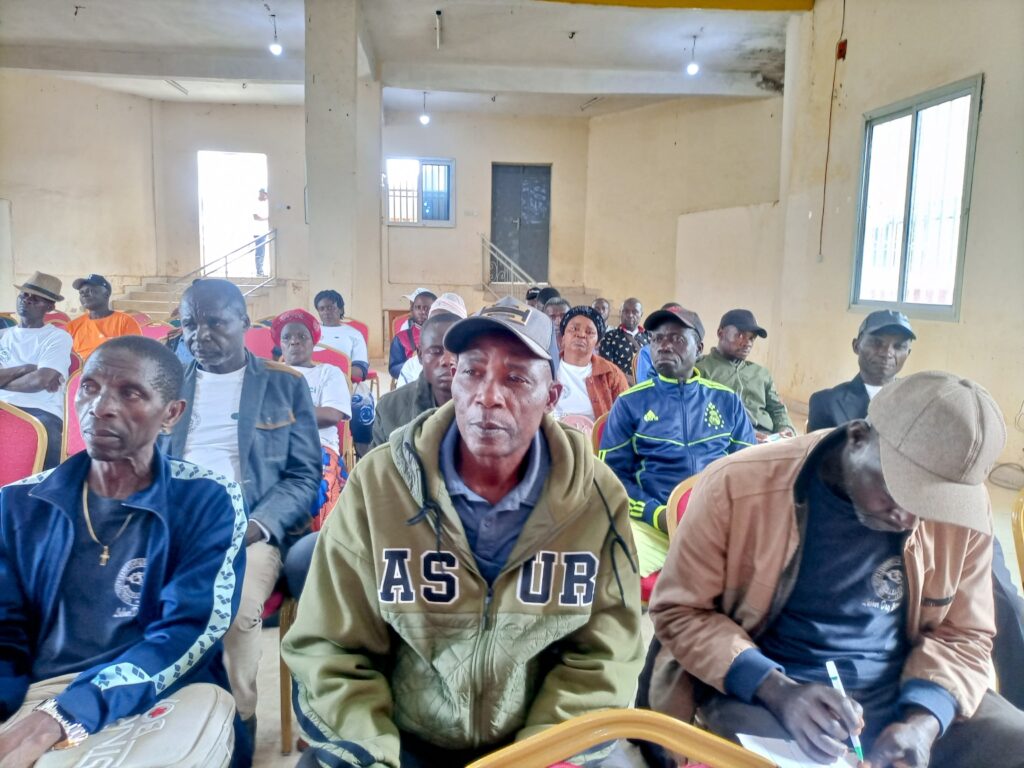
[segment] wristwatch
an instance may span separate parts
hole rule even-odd
[[[58,708],[56,699],[51,698],[36,706],[34,709],[49,716],[59,724],[64,734],[64,739],[53,745],[52,750],[62,750],[76,747],[88,738],[89,734],[81,724],[71,721],[62,714]]]

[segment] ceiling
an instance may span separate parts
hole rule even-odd
[[[589,116],[685,95],[764,96],[781,90],[789,13],[653,9],[517,0],[363,0],[359,34],[361,72],[374,75],[383,82],[385,111],[419,111],[426,89],[432,110]],[[304,3],[300,0],[4,0],[0,6],[0,67],[47,71],[106,88],[157,99],[238,103],[301,104],[304,78]],[[277,59],[266,48],[274,34],[270,12],[276,14],[278,37],[286,52]],[[682,73],[693,54],[693,35],[698,35],[695,56],[703,68],[696,78]],[[436,48],[435,11],[441,9],[441,47]],[[187,94],[166,81],[178,82]]]

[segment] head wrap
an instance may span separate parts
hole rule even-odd
[[[579,305],[568,310],[562,319],[560,327],[560,333],[564,336],[569,321],[575,317],[581,315],[585,316],[593,322],[597,331],[599,341],[604,336],[606,329],[605,321],[598,312],[589,306]]]
[[[310,313],[302,309],[292,309],[279,314],[273,321],[271,328],[271,335],[275,346],[280,347],[283,328],[289,323],[300,323],[306,326],[310,333],[314,344],[318,343],[321,337],[321,326],[318,320]]]

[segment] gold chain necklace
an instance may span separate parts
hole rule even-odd
[[[102,547],[102,551],[100,555],[99,562],[99,566],[105,566],[108,562],[110,558],[109,545],[103,543],[97,538],[91,522],[88,506],[88,483],[83,483],[82,501],[83,511],[89,535],[96,544]],[[130,513],[112,540],[111,544],[118,539],[125,530],[132,519],[134,513]]]

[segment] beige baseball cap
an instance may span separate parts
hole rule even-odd
[[[867,417],[879,435],[882,470],[889,493],[900,506],[920,518],[967,527],[988,534],[992,532],[991,506],[985,480],[1006,444],[1006,427],[1002,412],[989,393],[975,382],[945,372],[929,371],[915,374],[886,385],[871,401]]]

